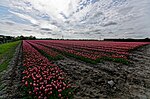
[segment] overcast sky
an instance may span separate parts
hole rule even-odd
[[[62,36],[65,38],[74,38],[91,39],[114,38],[143,38],[150,37],[150,0],[0,0],[0,35],[10,35],[12,36],[23,35],[27,36],[32,35],[41,38],[45,37],[54,38],[61,38]]]

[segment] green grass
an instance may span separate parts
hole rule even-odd
[[[11,60],[11,58],[12,58],[15,51],[15,49],[20,42],[21,41],[15,41],[17,42],[13,42],[2,44],[0,46],[0,72],[3,72],[1,71],[6,70],[8,65]]]

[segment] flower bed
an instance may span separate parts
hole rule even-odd
[[[23,65],[24,71],[22,72],[23,78],[22,76],[23,89],[27,95],[28,93],[29,95],[28,99],[29,98],[47,99],[52,99],[65,98],[63,99],[71,98],[72,96],[72,88],[70,84],[65,80],[65,75],[63,71],[57,66],[51,63],[48,59],[43,56],[35,49],[28,43],[25,41],[23,41]]]
[[[104,59],[105,60],[110,60],[120,62],[128,63],[128,56],[130,55],[130,51],[136,48],[150,43],[146,42],[116,42],[98,41],[75,41],[69,40],[71,41],[59,40],[37,40],[36,43],[47,47],[50,49],[52,49],[67,55],[80,59],[84,61],[89,62],[96,61],[92,63],[98,62]]]

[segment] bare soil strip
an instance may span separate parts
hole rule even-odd
[[[150,99],[150,44],[146,46],[142,47],[131,53],[130,59],[132,63],[133,64],[126,65],[119,63],[105,61],[96,65],[94,65],[88,64],[72,58],[67,58],[66,56],[63,60],[59,60],[54,63],[56,64],[68,74],[68,77],[71,82],[76,84],[79,86],[77,91],[78,91],[75,95],[75,99],[101,99],[105,98],[110,99],[130,99],[128,98],[135,99]]]

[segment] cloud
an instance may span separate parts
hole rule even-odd
[[[46,37],[61,38],[63,34],[64,38],[87,38],[94,39],[114,37],[117,38],[126,37],[124,38],[131,37],[136,38],[143,37],[141,38],[150,37],[150,23],[149,19],[150,15],[149,8],[150,10],[150,1],[148,0],[92,0],[38,0],[4,0],[0,2],[0,7],[1,7],[0,11],[4,13],[0,17],[0,31],[13,35],[18,35],[23,33],[25,35],[32,35],[30,34],[36,35],[36,33],[38,37]],[[8,32],[13,31],[13,34]]]
[[[51,29],[47,28],[41,28],[41,30],[48,31],[53,31]]]
[[[4,22],[9,25],[14,25],[14,23],[12,22]]]
[[[11,11],[10,10],[11,13],[21,18],[28,20],[33,24],[39,24],[37,20],[28,15],[26,15],[19,13]]]
[[[22,31],[29,31],[29,32],[33,30],[25,29]]]
[[[58,24],[54,24],[56,25],[49,23],[51,22],[45,21],[40,21],[40,24],[39,25],[42,30],[46,29],[45,30],[47,29],[55,31],[58,31],[59,30],[58,26],[55,26]]]
[[[9,0],[1,0],[0,3],[1,6],[10,6],[8,4],[10,3]]]
[[[111,22],[106,23],[102,25],[104,27],[113,25],[117,25],[117,23],[115,22],[109,21]]]

